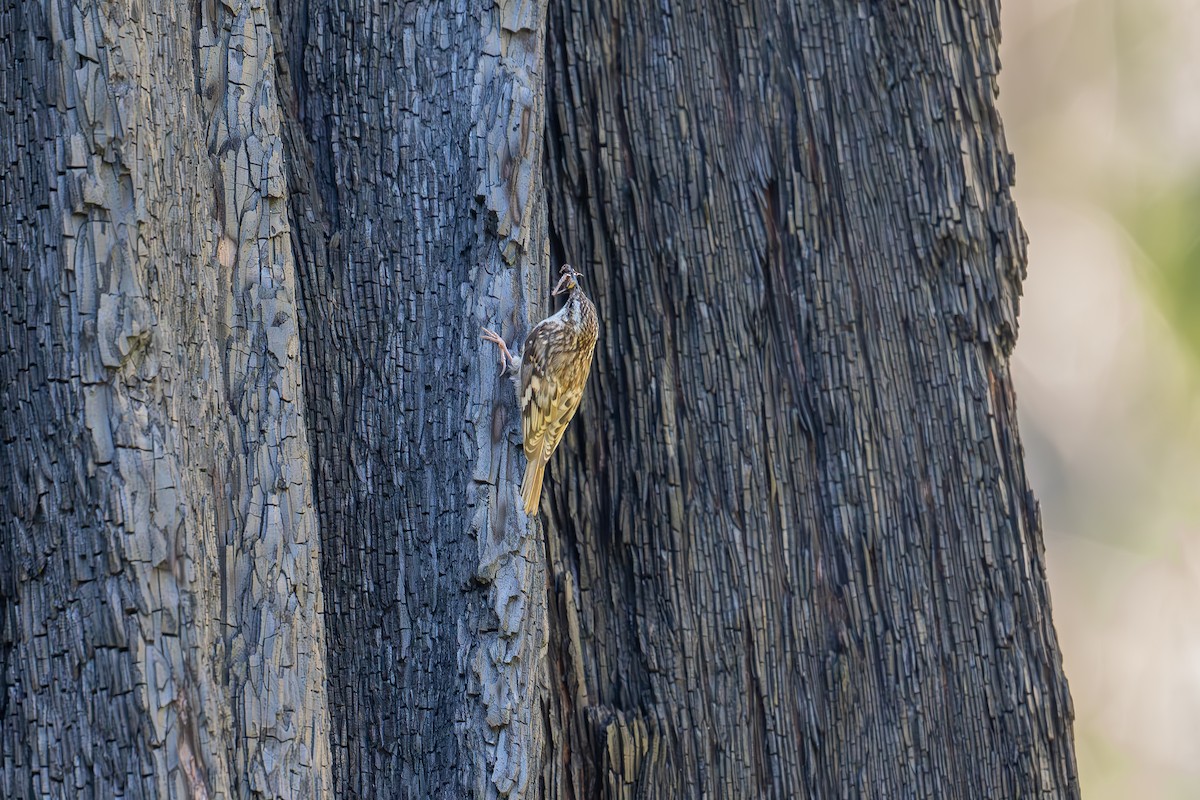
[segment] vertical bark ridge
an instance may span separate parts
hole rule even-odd
[[[603,4],[584,1],[552,8],[549,38],[547,179],[552,242],[591,275],[606,328],[588,397],[547,482],[551,503],[551,740],[590,757],[583,767],[562,763],[545,795],[630,797],[900,795],[952,797],[1077,796],[1069,696],[1050,616],[1037,507],[1025,479],[1008,367],[1026,251],[1010,193],[1013,171],[994,104],[998,13],[994,4],[933,1],[894,7],[701,3],[684,11],[650,3]]]
[[[545,662],[545,574],[536,527],[517,505],[521,462],[515,401],[509,381],[497,376],[495,353],[477,338],[484,324],[518,341],[528,328],[529,309],[545,308],[545,216],[542,190],[544,2],[469,2],[461,4],[315,2],[277,5],[286,52],[287,142],[292,204],[304,313],[303,350],[328,603],[330,687],[337,794],[349,797],[522,797],[537,778],[542,729],[537,713]]]
[[[330,784],[321,595],[299,372],[297,324],[270,41],[264,9],[251,3],[164,5],[48,1],[3,6],[3,37],[25,57],[9,59],[2,119],[15,191],[5,191],[5,216],[18,221],[3,264],[4,295],[27,298],[5,321],[3,438],[12,457],[4,541],[15,565],[3,584],[6,701],[0,719],[5,797],[316,797]]]

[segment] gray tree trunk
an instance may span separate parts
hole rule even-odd
[[[10,2],[0,4],[0,154],[4,232],[0,277],[6,312],[0,320],[0,436],[3,440],[4,512],[0,598],[0,797],[316,797],[332,788],[325,626],[298,341],[298,314],[269,20],[261,5],[207,3],[163,9],[144,3]]]
[[[995,97],[998,9],[965,0],[888,5],[633,2],[272,0],[0,3],[0,292],[0,431],[4,526],[0,531],[0,797],[1077,797],[1068,691],[1049,614],[1037,507],[1025,482],[1008,366],[1025,254]],[[581,268],[604,323],[588,397],[548,477],[541,524],[520,512],[516,486],[523,468],[514,393],[477,334],[486,324],[516,343],[549,308],[550,269],[567,259]]]

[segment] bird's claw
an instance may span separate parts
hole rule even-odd
[[[503,338],[493,331],[487,328],[482,329],[481,339],[494,343],[500,348],[499,352],[500,358],[500,366],[502,374],[507,371],[509,361],[512,357]]]

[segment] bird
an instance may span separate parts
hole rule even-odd
[[[501,374],[512,371],[520,405],[524,451],[528,462],[520,488],[526,514],[533,514],[538,505],[545,468],[580,404],[589,374],[599,331],[599,322],[596,308],[579,284],[580,273],[568,264],[564,264],[552,296],[568,293],[564,307],[535,325],[526,338],[523,355],[511,353],[503,338],[490,329],[483,328],[481,338],[497,345],[500,350]]]

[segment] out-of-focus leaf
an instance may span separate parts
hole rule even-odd
[[[1146,257],[1147,262],[1143,275],[1152,296],[1192,355],[1200,360],[1200,237],[1200,175],[1154,198],[1131,205],[1125,216],[1131,234]]]

